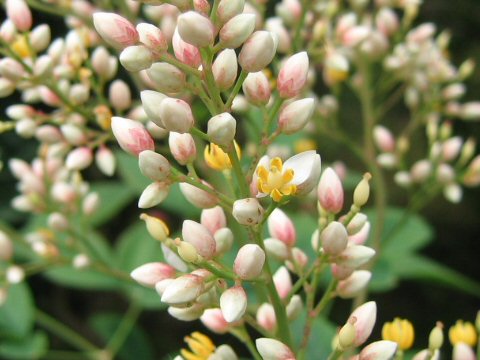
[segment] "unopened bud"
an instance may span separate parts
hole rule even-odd
[[[234,49],[242,45],[247,39],[251,35],[255,28],[255,14],[250,14],[244,13],[235,16],[226,23],[221,29],[219,33],[220,42],[223,47],[227,48]],[[267,64],[270,62],[269,60]]]
[[[233,232],[228,228],[225,227],[218,230],[214,233],[214,238],[216,245],[215,255],[217,256],[218,255],[227,253],[231,248],[233,244],[234,238]]]
[[[168,46],[167,41],[164,35],[161,30],[157,27],[151,24],[147,23],[141,23],[136,26],[136,30],[137,30],[139,34],[139,38],[140,42],[144,44],[147,48],[154,52],[159,53],[167,50]]]
[[[278,122],[279,124],[279,128],[283,133],[288,134],[292,134],[297,132],[304,128],[307,123],[311,117],[313,113],[315,105],[315,102],[313,98],[306,98],[299,100],[295,101],[289,104],[282,109],[280,113]]]
[[[268,303],[262,303],[257,310],[256,317],[257,323],[263,328],[268,331],[274,331],[277,325],[275,313],[274,309],[272,305]]]
[[[265,68],[272,60],[276,51],[276,47],[274,39],[271,33],[267,31],[257,31],[249,37],[243,46],[238,58],[239,59],[239,63],[244,71],[249,72],[257,72]]]
[[[189,104],[184,101],[180,99],[172,98],[168,97],[162,101],[159,106],[159,114],[162,120],[162,122],[165,128],[170,131],[174,131],[180,133],[185,133],[190,130],[194,123],[194,118]]]
[[[215,333],[219,334],[223,334],[228,331],[230,326],[228,322],[224,318],[222,312],[220,308],[214,308],[212,309],[206,309],[203,314],[200,318],[201,322],[210,330]]]
[[[236,286],[226,290],[220,297],[220,308],[222,312],[224,318],[228,323],[232,323],[240,320],[243,316],[246,310],[247,306],[247,296],[245,290],[240,286]]]
[[[254,244],[248,244],[241,247],[238,252],[234,262],[234,271],[241,279],[246,280],[252,280],[256,278],[261,274],[265,260],[265,253],[258,245]]]
[[[225,112],[217,115],[211,118],[208,122],[208,128],[207,133],[211,141],[219,145],[223,146],[227,146],[231,144],[234,139],[236,131],[236,121],[234,117],[229,113]]]
[[[186,183],[180,183],[179,186],[182,193],[189,202],[195,206],[199,208],[204,209],[210,208],[218,204],[218,198],[214,195],[202,189],[200,189],[193,185]],[[202,183],[207,186],[212,187],[205,182]]]
[[[288,346],[277,340],[270,338],[260,338],[255,341],[257,349],[263,359],[267,360],[288,360],[295,359],[295,356]]]
[[[136,72],[147,69],[151,67],[153,61],[153,57],[150,49],[145,46],[141,45],[127,46],[120,54],[119,58],[120,62],[125,69],[131,72]]]
[[[277,80],[277,88],[281,97],[285,98],[289,98],[297,96],[303,88],[306,82],[309,68],[309,60],[306,52],[301,52],[289,57],[280,70]]]
[[[393,359],[399,345],[395,342],[386,340],[382,340],[371,343],[364,348],[360,353],[360,359]]]
[[[171,167],[167,159],[162,155],[155,152],[151,150],[143,150],[139,155],[139,168],[143,175],[154,181],[162,181],[169,177],[171,172]]]
[[[161,301],[166,303],[170,305],[179,305],[183,304],[188,303],[195,300],[203,291],[204,287],[203,279],[201,277],[194,275],[188,274],[179,277],[171,282],[165,289],[161,298]]]
[[[172,43],[173,48],[175,57],[183,63],[197,69],[201,65],[202,61],[201,55],[199,49],[195,46],[190,44],[183,40],[178,32],[178,27],[173,34]]]
[[[209,18],[206,17],[194,11],[189,11],[178,16],[177,23],[178,31],[183,40],[192,45],[199,47],[205,47],[212,44],[215,36],[214,31],[214,27]]]
[[[248,198],[235,201],[233,205],[232,215],[239,223],[243,225],[252,226],[258,224],[263,218],[264,210],[256,198]]]
[[[199,255],[206,259],[210,259],[214,256],[215,252],[216,244],[214,239],[212,235],[208,230],[208,229],[199,223],[191,220],[184,220],[182,228],[182,236],[184,240],[194,246]]]
[[[286,267],[285,266],[281,266],[275,273],[273,276],[273,281],[278,294],[281,299],[285,299],[289,294],[292,288],[292,282],[291,277]]]
[[[335,255],[339,254],[344,251],[347,245],[348,241],[348,236],[346,228],[339,222],[333,221],[320,233],[320,239],[323,249],[325,253],[331,255]]]
[[[114,136],[122,149],[131,154],[137,156],[144,150],[154,150],[154,142],[150,135],[141,123],[126,118],[118,117],[113,117],[111,125]]]
[[[242,13],[245,5],[245,0],[220,0],[217,10],[217,16],[221,23],[225,23],[233,17]]]
[[[222,90],[226,90],[230,88],[235,82],[237,75],[238,70],[238,66],[236,54],[233,49],[225,49],[218,54],[213,64],[212,68],[212,72],[216,83],[218,87]]]
[[[354,199],[354,205],[359,208],[360,208],[365,205],[368,200],[370,192],[369,180],[371,179],[371,175],[369,173],[365,173],[362,180],[359,183],[355,188],[353,197]]]
[[[149,78],[154,84],[156,89],[162,92],[169,93],[175,93],[180,91],[184,89],[186,78],[185,74],[173,65],[163,62],[154,63],[146,72]]]
[[[372,275],[370,271],[364,270],[357,270],[352,273],[349,277],[344,280],[340,281],[337,287],[338,296],[345,299],[352,298],[359,294],[363,290],[365,289],[368,284],[370,280]]]
[[[175,269],[169,265],[159,262],[150,262],[142,265],[136,268],[132,271],[130,275],[134,280],[143,285],[149,287],[154,287],[156,283],[165,279],[172,278],[175,276]]]
[[[336,173],[331,167],[325,169],[320,179],[317,190],[318,199],[321,206],[324,210],[334,214],[336,214],[341,211],[343,207],[344,197],[344,193],[342,183],[340,179]]]
[[[145,220],[147,230],[154,239],[159,241],[163,241],[167,238],[169,234],[169,230],[166,224],[160,219],[156,217],[150,216],[144,213],[140,214],[140,219]]]
[[[13,265],[8,267],[5,271],[5,278],[8,284],[17,284],[23,281],[25,277],[25,273],[24,269],[19,266],[15,265]]]
[[[118,48],[123,48],[135,44],[139,39],[138,33],[134,26],[126,19],[119,15],[114,13],[99,12],[92,15],[95,28],[102,38],[113,47]]]
[[[116,162],[113,153],[110,149],[105,146],[101,146],[97,151],[95,155],[95,161],[97,166],[104,175],[111,176],[114,174]]]
[[[88,167],[92,163],[93,159],[93,155],[91,149],[87,147],[81,147],[73,150],[69,153],[66,159],[66,167],[70,170],[82,170]]]
[[[201,217],[201,224],[209,230],[211,234],[215,234],[219,230],[226,227],[227,223],[225,214],[223,210],[220,206],[216,206],[210,209],[206,209],[202,210]]]
[[[188,263],[193,263],[197,262],[198,258],[198,253],[195,247],[191,244],[185,241],[179,241],[177,244],[178,255],[179,255],[181,259]]]
[[[30,10],[27,4],[24,0],[6,0],[6,12],[8,17],[13,23],[18,30],[23,32],[27,31],[31,28],[32,24],[32,15]]]
[[[262,71],[258,72],[249,73],[244,82],[242,86],[243,91],[248,101],[255,105],[265,105],[269,102],[271,94],[270,84],[267,78]]]
[[[64,231],[68,229],[69,227],[69,222],[67,218],[62,214],[58,212],[56,212],[50,214],[47,221],[48,223],[49,228],[50,228],[57,231]]]
[[[37,26],[31,31],[30,36],[30,44],[36,52],[41,52],[47,48],[51,40],[51,32],[49,24],[42,24]]]
[[[429,348],[433,353],[433,351],[441,348],[443,344],[444,340],[443,328],[443,324],[441,322],[437,322],[436,326],[432,330],[429,335]]]
[[[138,203],[138,207],[143,209],[150,208],[159,204],[168,196],[169,192],[169,185],[164,182],[154,182],[146,187],[143,191],[139,199]]]
[[[291,219],[281,210],[277,208],[270,215],[268,219],[268,227],[270,235],[286,244],[288,246],[294,246],[296,241],[296,232],[295,227]]]

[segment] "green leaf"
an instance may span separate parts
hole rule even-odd
[[[106,181],[104,182],[95,182],[91,184],[91,190],[98,193],[100,198],[100,206],[91,219],[91,223],[94,225],[100,225],[110,220],[116,215],[130,202],[135,198],[135,193],[128,187],[127,187],[121,182]]]
[[[118,169],[121,176],[125,182],[128,188],[129,188],[138,195],[142,193],[145,188],[150,184],[150,181],[144,176],[141,173],[138,166],[138,160],[137,158],[122,151],[115,152],[115,156],[118,162]]]
[[[323,316],[320,316],[314,320],[312,328],[305,358],[308,359],[327,359],[331,351],[331,340],[336,334],[336,326]],[[304,311],[300,317],[294,321],[292,328],[292,333],[294,337],[294,340],[297,345],[301,343],[304,332],[304,327],[306,318],[306,314]]]
[[[394,289],[397,285],[399,280],[398,275],[393,272],[390,262],[386,261],[384,258],[380,257],[375,265],[375,269],[372,273],[372,277],[369,284],[369,289],[374,292],[379,292],[388,291]]]
[[[144,331],[139,326],[134,326],[132,330],[121,347],[118,354],[118,358],[122,360],[135,360],[140,359],[147,360],[154,359],[154,355],[149,341]],[[103,338],[105,342],[108,342],[118,327],[121,322],[122,318],[119,314],[99,314],[92,317],[89,321],[92,328]]]
[[[34,302],[29,288],[26,283],[18,283],[20,284],[11,285],[8,289],[8,296],[5,304],[0,307],[0,334],[8,334],[9,336],[21,339],[25,337],[32,329],[34,322]]]
[[[29,360],[41,358],[46,352],[48,347],[48,336],[43,332],[38,331],[33,334],[30,334],[24,338],[20,339],[21,340],[4,339],[0,342],[0,356],[9,359],[22,359]]]
[[[297,235],[297,245],[311,258],[315,258],[316,256],[311,245],[311,237],[313,233],[318,227],[318,223],[316,217],[311,214],[304,212],[289,212],[287,209],[285,212],[294,223]]]
[[[446,286],[450,288],[459,290],[477,297],[480,297],[480,283],[467,277],[460,273],[441,264],[420,255],[408,254],[408,256],[403,255],[399,256],[399,261],[393,262],[391,264],[393,272],[403,279],[412,279],[424,281],[429,283],[434,282]]]

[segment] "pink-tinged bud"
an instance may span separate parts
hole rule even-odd
[[[174,307],[172,306],[167,309],[168,313],[174,318],[181,321],[192,321],[196,320],[200,318],[204,310],[203,306],[195,302],[192,306],[186,307]]]
[[[409,31],[407,35],[407,42],[409,43],[413,43],[419,45],[423,43],[427,40],[431,38],[435,33],[436,29],[435,25],[432,23],[424,23]]]
[[[81,147],[73,150],[69,153],[66,159],[66,167],[70,170],[82,170],[88,167],[92,163],[93,159],[93,154],[91,149],[87,147]]]
[[[236,54],[233,49],[225,49],[218,54],[213,64],[212,68],[212,72],[216,83],[218,87],[222,90],[226,90],[230,88],[235,82],[237,75],[238,70],[238,66]]]
[[[238,252],[234,262],[234,271],[241,279],[246,280],[252,280],[256,278],[261,274],[265,260],[265,253],[258,245],[254,244],[248,244],[241,247]]]
[[[292,272],[295,272],[297,268],[305,268],[305,267],[308,263],[308,257],[302,249],[295,247],[291,249],[292,255],[291,253],[293,264],[294,262],[295,266],[289,262],[287,264],[289,268]]]
[[[282,19],[275,17],[273,17],[266,20],[265,25],[265,29],[270,32],[274,34],[278,40],[277,51],[280,53],[288,53],[291,48],[291,37],[289,33],[283,23]]]
[[[73,104],[78,105],[84,104],[88,99],[90,94],[89,93],[90,90],[89,87],[83,84],[75,84],[70,88],[69,95],[68,97]]]
[[[357,270],[352,273],[349,277],[344,280],[340,281],[337,287],[337,292],[338,296],[345,299],[352,298],[359,294],[362,290],[366,288],[371,278],[371,272],[364,270]]]
[[[354,47],[358,45],[364,41],[370,34],[371,30],[368,26],[355,26],[347,30],[343,35],[341,41],[344,46],[349,47]]]
[[[138,72],[150,68],[153,62],[153,56],[150,50],[146,47],[142,45],[127,46],[120,54],[119,58],[120,62],[124,68],[128,71],[133,72]]]
[[[152,82],[157,90],[167,93],[175,93],[180,91],[184,89],[186,80],[186,76],[183,72],[173,65],[163,62],[158,63],[154,63],[150,68],[146,70],[148,77]]]
[[[202,277],[195,275],[187,274],[177,278],[170,283],[165,289],[161,297],[161,301],[166,303],[170,305],[179,305],[191,302],[195,300],[204,290],[204,283]]]
[[[188,133],[181,134],[173,131],[169,133],[169,147],[171,152],[173,156],[181,165],[185,165],[194,161],[197,155],[196,150],[195,142],[192,136]]]
[[[438,166],[436,175],[437,179],[440,183],[447,184],[455,180],[455,171],[450,165],[446,164],[443,163]]]
[[[98,208],[100,205],[100,198],[98,194],[99,193],[93,192],[87,195],[84,199],[82,205],[82,210],[84,214],[89,215],[93,214]]]
[[[215,29],[209,18],[206,17],[194,11],[189,11],[180,15],[177,20],[177,29],[179,34],[184,41],[196,47],[205,47],[213,44],[215,36]]]
[[[455,100],[461,97],[465,94],[466,90],[466,86],[462,83],[454,83],[445,87],[442,92],[442,96],[447,100]]]
[[[395,354],[397,350],[398,345],[396,342],[385,340],[380,340],[382,341],[377,341],[369,344],[360,352],[359,357],[360,360],[386,360],[393,359]],[[467,358],[460,358],[463,360],[467,360]],[[470,359],[474,360],[474,358]]]
[[[0,27],[0,38],[4,40],[5,42],[10,43],[14,41],[14,38],[17,33],[16,30],[14,23],[9,19],[5,19],[7,20],[3,21]]]
[[[118,117],[113,117],[112,120],[111,125],[114,136],[122,149],[131,154],[137,156],[144,150],[155,150],[154,141],[148,132],[140,122],[134,121],[126,118]]]
[[[160,92],[158,92],[151,90],[143,90],[140,94],[143,109],[150,120],[163,129],[164,127],[160,114],[159,110],[159,106],[162,101],[168,97]]]
[[[12,240],[10,238],[5,232],[1,231],[0,232],[0,259],[4,261],[8,261],[12,258],[14,249]]]
[[[201,215],[201,224],[207,228],[213,236],[219,229],[226,227],[227,223],[225,214],[223,210],[220,206],[216,206],[210,209],[206,209],[202,210]]]
[[[15,83],[8,79],[3,77],[1,78],[0,79],[0,98],[2,98],[10,96],[15,90]]]
[[[228,228],[224,227],[216,231],[214,235],[216,246],[215,256],[217,256],[221,254],[225,254],[227,252],[231,249],[233,244],[234,238],[233,232]]]
[[[143,209],[150,208],[159,204],[168,196],[169,192],[169,187],[167,183],[161,182],[154,182],[146,187],[143,191],[139,199],[138,203],[138,207]]]
[[[28,175],[34,176],[29,165],[26,161],[19,159],[14,158],[10,159],[8,164],[10,170],[14,176],[16,178],[20,180],[21,179],[25,176]]]
[[[300,295],[293,295],[290,300],[286,308],[286,311],[288,319],[292,321],[293,320],[297,319],[298,317],[302,312],[303,308],[303,304],[302,299]]]
[[[209,4],[208,0],[193,0],[193,6],[195,11],[205,16],[209,16],[211,8],[210,4]]]
[[[340,265],[353,268],[357,268],[366,263],[375,255],[375,250],[369,247],[361,245],[349,245],[335,260],[335,262]]]
[[[452,360],[473,360],[477,359],[475,354],[471,347],[465,343],[461,342],[454,345],[453,350],[452,356]]]
[[[138,31],[139,37],[140,42],[144,44],[147,48],[156,53],[159,53],[167,50],[168,46],[167,41],[164,35],[161,30],[157,27],[151,24],[147,23],[141,23],[136,26],[136,30]]]
[[[139,38],[138,32],[132,24],[126,19],[121,16],[114,13],[99,12],[92,15],[95,28],[102,38],[113,47],[118,48],[124,48],[128,46],[133,45],[138,42]]]
[[[260,223],[263,218],[264,213],[264,209],[256,198],[247,198],[235,201],[233,205],[232,215],[239,223],[243,225],[252,226]]]
[[[375,20],[378,30],[388,37],[394,34],[397,30],[399,26],[399,21],[397,16],[395,12],[389,8],[384,7],[379,10],[376,16]]]
[[[51,189],[51,194],[53,198],[57,201],[64,203],[70,203],[76,200],[77,196],[77,193],[72,185],[65,182],[55,182]]]
[[[321,206],[324,210],[331,213],[336,214],[342,210],[344,201],[344,193],[342,183],[340,179],[336,173],[333,169],[329,167],[323,173],[320,180],[317,190],[318,199]]]
[[[198,68],[201,64],[202,61],[199,49],[196,47],[184,41],[179,34],[177,29],[174,33],[172,40],[172,44],[174,52],[176,58],[183,63],[188,65],[194,68]]]
[[[101,77],[105,79],[111,79],[117,71],[117,59],[109,54],[106,48],[102,46],[96,48],[93,52],[91,58],[92,67],[97,74]]]
[[[162,296],[168,286],[173,283],[174,279],[171,279],[167,278],[156,283],[155,285],[155,289],[157,293],[161,296]]]
[[[30,36],[30,43],[32,47],[36,52],[40,52],[46,49],[50,43],[51,39],[51,32],[50,28],[48,24],[42,24],[37,26],[31,31]]]
[[[296,97],[301,91],[306,83],[309,67],[309,60],[306,52],[301,52],[289,57],[280,70],[277,80],[277,88],[281,97],[286,98]]]
[[[162,181],[169,177],[171,171],[171,167],[167,159],[162,155],[155,152],[151,150],[143,150],[139,155],[139,168],[143,175],[147,177],[153,181]]]
[[[414,164],[411,169],[410,174],[411,172],[411,177],[414,182],[420,183],[424,182],[427,178],[431,176],[433,168],[432,169],[432,164],[429,160],[423,159],[425,160],[420,160],[415,163]]]
[[[344,280],[348,278],[354,271],[354,269],[349,267],[341,266],[336,264],[332,264],[331,266],[332,274],[337,280]]]
[[[283,133],[288,134],[292,134],[297,132],[304,128],[307,123],[312,115],[315,107],[315,102],[313,98],[306,98],[299,100],[295,101],[289,104],[282,109],[279,116],[279,128]]]
[[[225,146],[229,146],[234,139],[236,131],[236,121],[234,117],[229,113],[225,112],[214,116],[208,122],[207,133],[211,141],[218,145]]]
[[[95,155],[95,162],[100,171],[104,174],[108,176],[112,176],[114,174],[116,163],[113,153],[110,149],[105,146],[101,146],[97,151]]]
[[[256,340],[256,345],[257,349],[264,360],[296,360],[295,356],[288,346],[277,340],[269,338],[260,338]]]
[[[110,84],[109,91],[109,101],[110,103],[116,111],[120,112],[124,111],[130,107],[132,99],[131,98],[131,94],[130,89],[126,83],[122,80],[117,79]]]
[[[220,0],[217,10],[217,14],[218,18],[221,23],[225,23],[233,17],[242,13],[245,5],[245,0]]]
[[[18,30],[23,32],[27,31],[31,28],[32,24],[32,15],[30,10],[28,6],[24,0],[6,0],[6,12],[8,17],[13,23]]]
[[[180,183],[179,186],[182,193],[189,202],[193,205],[199,208],[203,209],[210,208],[218,204],[218,198],[212,194],[204,190],[200,189],[193,185],[186,183]],[[203,184],[211,188],[211,187],[207,182],[202,181]]]
[[[348,239],[350,244],[361,245],[363,245],[368,239],[370,231],[371,226],[370,222],[366,222],[362,228],[357,232],[354,235],[350,235]]]
[[[159,262],[150,262],[142,265],[136,268],[131,272],[130,276],[136,281],[142,285],[149,287],[154,288],[156,283],[165,279],[174,278],[175,274],[175,269],[170,265]]]
[[[24,71],[23,67],[20,63],[15,60],[11,58],[6,57],[2,59],[0,59],[0,76],[2,76],[13,82],[14,82],[20,79],[24,76]]]
[[[274,309],[272,305],[268,303],[262,303],[257,310],[256,317],[257,323],[263,328],[268,331],[274,331],[277,325],[277,323]]]
[[[395,151],[395,140],[391,132],[385,127],[380,125],[376,125],[373,130],[373,137],[376,145],[381,152],[388,152],[390,153]]]
[[[289,294],[292,288],[292,282],[291,277],[286,267],[285,266],[281,266],[275,273],[273,276],[273,281],[278,294],[279,295],[281,299],[285,299]]]
[[[274,238],[269,238],[264,240],[264,244],[266,251],[268,255],[273,257],[280,261],[285,261],[289,256],[289,249],[287,245],[282,241]]]
[[[20,136],[24,138],[30,138],[34,136],[37,128],[37,124],[34,120],[30,119],[22,119],[18,121],[17,121],[15,125],[15,132]]]
[[[377,312],[377,307],[375,301],[370,301],[356,308],[350,316],[349,321],[354,319],[354,325],[356,334],[354,344],[356,346],[360,346],[367,340],[371,333],[375,324]]]
[[[220,308],[214,308],[212,309],[206,309],[203,314],[200,318],[201,322],[210,330],[215,333],[219,334],[223,334],[228,331],[230,326],[228,322],[224,318],[222,312]]]
[[[184,220],[182,228],[182,236],[185,241],[193,245],[199,255],[206,259],[210,259],[214,256],[216,244],[214,239],[212,235],[204,226],[194,221],[190,220]]]
[[[235,286],[230,288],[223,292],[220,298],[220,306],[224,319],[229,323],[237,322],[242,318],[246,310],[247,306],[247,296],[244,289],[240,286]]]
[[[87,138],[84,131],[80,126],[69,123],[67,124],[61,125],[60,129],[62,134],[67,142],[72,145],[77,146],[84,144],[86,142]]]
[[[184,261],[177,255],[177,253],[173,251],[163,244],[161,244],[161,248],[164,255],[164,257],[165,261],[176,269],[181,272],[187,272],[188,268]]]
[[[339,222],[333,221],[320,233],[320,239],[323,249],[326,254],[333,255],[337,255],[346,249],[348,241],[348,236],[345,226]]]
[[[189,104],[181,99],[171,98],[166,97],[160,104],[159,107],[159,114],[162,120],[162,122],[165,128],[170,131],[174,131],[180,133],[185,133],[189,131],[194,124],[194,118]]]
[[[223,47],[227,48],[234,49],[242,45],[249,37],[255,29],[255,15],[243,13],[235,16],[226,23],[221,29],[219,33],[220,42]],[[265,66],[271,61],[270,59]]]
[[[281,241],[290,247],[294,246],[296,241],[296,232],[295,227],[293,223],[289,217],[281,210],[277,208],[271,214],[268,219],[268,226],[269,232],[272,237],[277,239]]]
[[[271,94],[270,84],[267,78],[264,73],[260,71],[260,72],[249,73],[244,82],[242,86],[243,91],[248,101],[255,105],[265,105],[269,102]]]
[[[459,155],[462,148],[463,142],[462,138],[459,136],[455,136],[445,141],[442,145],[442,156],[444,161],[451,161],[455,159]]]
[[[265,68],[272,60],[276,51],[276,47],[274,39],[271,33],[267,31],[257,31],[249,37],[243,46],[238,57],[239,63],[244,71],[249,72],[257,72]]]

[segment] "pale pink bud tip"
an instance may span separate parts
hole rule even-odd
[[[207,228],[200,224],[194,221],[190,220],[184,220],[182,228],[182,235],[184,240],[194,246],[198,254],[207,259],[211,259],[215,253],[216,245],[215,241],[212,235]]]
[[[295,356],[288,346],[277,340],[269,338],[260,338],[256,340],[256,345],[257,349],[264,360],[295,360]]]
[[[370,344],[363,349],[360,353],[360,360],[388,360],[393,358],[397,350],[398,346],[396,342],[385,340],[377,341]]]
[[[257,72],[265,68],[272,60],[276,51],[276,47],[274,39],[271,33],[267,31],[257,31],[251,35],[245,43],[239,55],[239,62],[244,71],[249,72]]]
[[[92,15],[95,28],[102,38],[111,45],[118,48],[123,48],[137,43],[139,39],[138,33],[134,26],[126,19],[121,16],[114,13],[99,12]]]
[[[307,78],[309,66],[309,60],[306,52],[300,52],[290,57],[285,63],[278,76],[277,82],[277,86],[280,96],[284,98],[288,98],[297,96],[305,85]]]
[[[136,156],[141,152],[145,150],[154,150],[154,141],[148,132],[141,123],[125,118],[117,117],[113,117],[111,125],[113,133],[119,144],[122,149]]]
[[[354,344],[358,346],[364,343],[370,335],[375,324],[377,311],[377,307],[375,302],[371,301],[362,305],[355,309],[353,313],[351,314],[350,319],[355,319],[354,325],[356,334]]]
[[[227,290],[221,295],[220,300],[220,306],[223,316],[228,323],[236,322],[241,319],[245,312],[247,307],[247,296],[244,289],[240,286],[236,286]]]
[[[212,44],[214,39],[214,26],[208,18],[194,11],[189,11],[179,16],[177,21],[178,31],[179,34],[185,42],[198,47],[204,47]]]
[[[175,269],[171,266],[163,263],[157,262],[148,263],[134,269],[130,274],[133,279],[139,283],[145,286],[153,288],[157,282],[170,278],[173,278],[175,274]]]
[[[317,192],[319,201],[322,208],[327,211],[335,214],[341,211],[344,201],[344,193],[342,183],[340,179],[336,173],[332,168],[327,168],[323,173],[320,179]]]
[[[32,24],[32,15],[30,10],[28,6],[24,0],[6,0],[6,10],[8,18],[12,21],[16,28],[20,31],[27,31],[31,28]]]
[[[254,244],[248,244],[241,247],[234,262],[234,270],[237,275],[241,278],[245,280],[250,280],[254,279],[260,275],[262,271],[265,260],[265,253],[258,245]]]
[[[167,303],[171,305],[178,305],[187,303],[195,300],[202,292],[204,288],[203,279],[199,276],[188,274],[180,277],[174,280],[168,284],[161,297],[161,301]]]
[[[296,241],[296,231],[293,223],[287,215],[281,210],[277,208],[271,214],[268,219],[268,226],[269,232],[272,237],[281,241],[288,246],[294,246]]]

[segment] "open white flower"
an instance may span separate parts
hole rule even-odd
[[[271,159],[266,155],[260,159],[255,173],[258,190],[257,197],[271,196],[274,201],[279,202],[283,196],[294,195],[292,194],[300,195],[307,194],[315,187],[319,180],[321,169],[321,161],[320,156],[313,150],[300,153],[286,160],[284,164],[279,157]]]

